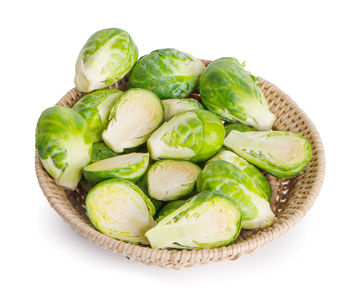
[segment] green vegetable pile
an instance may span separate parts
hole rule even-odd
[[[278,178],[291,178],[303,171],[312,158],[310,142],[301,135],[292,132],[272,131],[275,115],[271,113],[255,77],[249,75],[235,58],[221,58],[212,62],[206,67],[201,61],[186,53],[173,49],[159,49],[138,59],[138,49],[129,34],[121,29],[112,28],[95,32],[82,48],[76,63],[75,85],[77,89],[86,94],[71,108],[57,106],[46,109],[39,118],[36,131],[36,147],[43,166],[59,186],[74,191],[79,184],[88,192],[85,205],[88,217],[96,229],[108,236],[132,243],[149,245],[153,248],[193,249],[224,246],[233,242],[243,229],[265,228],[272,225],[275,216],[270,207],[271,188],[261,170]],[[129,90],[123,91],[107,88],[129,73]],[[195,89],[199,89],[201,103],[189,97]]]

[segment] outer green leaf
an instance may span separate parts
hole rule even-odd
[[[202,109],[198,109],[196,110],[188,111],[175,116],[156,130],[149,139],[147,144],[151,156],[153,160],[167,159],[190,160],[196,162],[205,161],[217,153],[221,149],[225,130],[220,120],[220,119],[210,112]]]
[[[186,203],[187,200],[178,200],[167,203],[159,212],[156,221],[159,222],[165,217],[169,215],[169,214],[173,212]]]
[[[290,132],[275,131],[265,132],[245,132],[231,131],[229,135],[226,138],[224,144],[227,148],[233,151],[244,159],[270,174],[279,178],[291,178],[303,171],[312,158],[311,146],[308,140],[304,137],[302,135]]]
[[[80,91],[89,92],[107,87],[111,85],[116,81],[122,79],[131,69],[137,60],[138,56],[138,49],[130,36],[127,32],[117,28],[110,28],[98,31],[91,36],[83,47],[78,57],[76,64],[75,84]]]
[[[225,137],[233,130],[239,131],[242,132],[251,131],[255,131],[254,129],[250,127],[240,123],[232,123],[224,126],[225,130]]]
[[[94,143],[92,147],[92,152],[91,159],[90,163],[92,163],[109,158],[119,155],[108,147],[105,143],[101,142],[98,143]]]
[[[106,127],[108,122],[108,118],[110,111],[117,99],[123,92],[119,90],[112,89],[110,90],[102,90],[96,91],[86,95],[79,100],[73,107],[73,109],[79,112],[87,121],[89,127],[92,133],[92,139],[94,143],[102,140],[102,132]]]
[[[186,53],[173,49],[159,49],[161,50],[156,50],[147,55],[143,56],[135,65],[130,74],[129,82],[131,87],[145,88],[154,91],[161,99],[172,98],[182,98],[187,96],[197,87],[200,75],[204,71],[205,67],[203,63],[199,60]]]
[[[200,89],[201,99],[205,107],[218,115],[223,119],[230,122],[234,122],[238,121],[244,124],[251,126],[257,130],[267,130],[271,129],[276,117],[270,111],[266,99],[255,82],[244,69],[240,63],[234,58],[227,57],[218,59],[210,63],[200,79]]]
[[[243,218],[242,227],[246,229],[263,228],[271,225],[274,219],[274,215],[264,194],[256,188],[248,174],[242,172],[242,170],[237,166],[222,160],[217,160],[207,164],[199,175],[197,183],[197,189],[199,192],[209,190],[221,190],[233,199],[241,209]]]
[[[261,196],[266,199],[270,202],[272,193],[271,188],[269,183],[261,172],[254,166],[233,152],[228,150],[222,150],[207,162],[208,163],[218,160],[223,160],[228,162],[234,165],[241,170],[241,172],[247,176],[246,179],[252,183],[260,193],[260,197]]]
[[[78,186],[82,173],[82,169],[90,160],[92,145],[91,134],[86,121],[79,113],[67,107],[56,106],[47,109],[42,113],[38,121],[36,129],[36,146],[42,163],[47,172],[54,178],[56,184],[68,189],[73,190]]]

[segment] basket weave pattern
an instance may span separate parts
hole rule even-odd
[[[266,175],[273,191],[272,200],[272,208],[276,215],[275,223],[270,227],[263,229],[243,230],[234,243],[225,247],[211,249],[189,250],[160,250],[138,245],[130,244],[104,235],[93,228],[86,215],[84,202],[86,194],[80,187],[75,191],[66,191],[57,185],[44,169],[36,151],[35,160],[35,168],[40,186],[51,205],[62,218],[74,229],[94,243],[117,254],[122,255],[129,259],[148,264],[179,269],[185,267],[207,263],[211,261],[220,261],[226,259],[234,260],[243,255],[251,252],[289,230],[293,226],[302,218],[311,207],[321,188],[325,172],[325,159],[323,147],[319,134],[308,116],[295,104],[291,98],[275,86],[259,77],[260,88],[266,97],[272,113],[276,115],[277,119],[274,125],[274,130],[290,131],[302,134],[311,142],[313,158],[303,173],[294,178],[287,180],[278,179],[270,175]],[[75,88],[67,93],[56,105],[71,107],[84,95]],[[128,76],[109,87],[124,90],[128,88]],[[200,95],[194,93],[193,97],[196,98]],[[207,65],[210,61],[202,61]]]

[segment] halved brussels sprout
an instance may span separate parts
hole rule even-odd
[[[164,120],[164,108],[158,96],[152,92],[144,89],[139,89],[135,88],[127,91],[118,99],[111,111],[109,117],[110,121],[106,130],[102,134],[104,142],[114,151],[119,153],[124,151],[124,149],[136,147],[146,142],[150,135]]]
[[[153,204],[141,190],[138,186],[128,181],[117,179],[111,179],[99,183],[89,192],[86,198],[86,208],[88,217],[97,230],[110,237],[137,244],[149,244],[144,234],[156,224],[153,218],[155,211]]]
[[[159,49],[161,50],[156,50],[140,58],[131,71],[129,81],[130,87],[135,87],[148,89],[154,91],[161,99],[172,98],[182,98],[188,96],[197,87],[200,75],[204,71],[205,67],[201,61],[186,53],[173,49]]]
[[[291,132],[276,131],[262,132],[245,132],[231,131],[229,135],[226,138],[224,144],[227,148],[233,151],[246,160],[275,177],[284,179],[293,177],[303,171],[312,158],[311,146],[309,142],[306,138],[299,134]]]
[[[149,162],[149,153],[131,153],[129,154],[125,154],[102,160],[95,162],[84,167],[83,171],[85,178],[89,181],[95,182],[99,182],[105,180],[115,178],[125,179],[130,181],[135,182],[146,172]]]
[[[274,219],[274,215],[270,207],[270,203],[266,199],[266,195],[265,195],[253,185],[254,178],[250,179],[248,175],[242,172],[240,168],[228,162],[221,160],[217,160],[207,164],[201,172],[198,178],[197,187],[198,192],[209,190],[221,190],[233,199],[237,204],[241,210],[243,218],[242,227],[246,229],[264,228],[271,225]]]
[[[203,109],[203,106],[197,101],[193,99],[187,98],[185,99],[170,99],[162,100],[163,106],[164,106],[165,116],[165,121],[169,120],[174,116],[184,112],[196,109]]]
[[[168,215],[173,212],[180,207],[185,204],[187,200],[177,200],[167,203],[159,212],[156,221],[158,222]]]
[[[254,129],[250,127],[240,123],[232,123],[224,126],[225,130],[225,137],[233,130],[239,131],[242,132],[251,131],[255,131]]]
[[[138,49],[130,36],[127,32],[117,28],[111,28],[98,31],[91,36],[83,47],[78,57],[76,64],[75,84],[78,89],[83,92],[89,92],[107,87],[111,85],[118,80],[122,79],[131,69],[137,60],[138,58]]]
[[[158,211],[161,207],[163,204],[163,202],[159,200],[155,199],[150,196],[148,192],[147,177],[148,172],[149,168],[149,166],[146,171],[142,177],[136,182],[136,184],[145,194],[152,202],[154,206],[156,211]]]
[[[83,167],[88,164],[90,160],[92,147],[91,134],[86,121],[77,111],[66,107],[56,106],[47,109],[42,113],[38,121],[36,129],[36,147],[42,163],[47,172],[54,178],[56,184],[71,190],[75,190],[81,178]]]
[[[198,176],[201,170],[199,166],[188,161],[161,160],[152,165],[148,172],[148,192],[150,195],[152,197],[159,200],[166,201],[176,200],[190,194],[193,190]]]
[[[205,248],[213,248],[227,245],[233,242],[239,234],[241,229],[241,214],[239,209],[231,197],[226,196],[222,191],[210,191],[201,193],[195,196],[189,201],[165,217],[153,228],[149,230],[146,234],[152,248],[173,248],[182,249]]]
[[[270,202],[272,194],[271,188],[269,183],[262,173],[254,166],[233,152],[228,150],[222,150],[212,158],[206,162],[209,163],[218,160],[222,160],[230,163],[234,165],[240,169],[242,173],[243,173],[247,176],[246,180],[251,180],[251,182],[261,193],[259,194]]]
[[[190,160],[196,162],[204,161],[207,160],[218,152],[222,146],[224,136],[225,132],[223,124],[217,116],[210,112],[202,109],[198,109],[196,110],[188,111],[175,116],[166,122],[153,133],[149,139],[147,144],[152,159],[156,160],[163,159],[169,159]]]
[[[200,82],[200,91],[201,99],[205,107],[218,115],[223,119],[230,122],[238,121],[244,124],[251,126],[257,130],[270,130],[275,120],[275,115],[270,112],[266,99],[258,87],[256,79],[252,77],[247,73],[239,62],[234,58],[224,57],[211,62],[201,77]]]
[[[101,142],[98,143],[94,143],[92,147],[92,151],[90,163],[92,163],[109,158],[119,155],[108,147],[105,143]]]
[[[119,90],[113,89],[115,90],[104,90],[96,91],[86,95],[79,100],[73,107],[73,109],[79,112],[87,121],[89,127],[92,133],[92,140],[94,143],[102,140],[102,131],[106,128],[110,111],[112,107],[117,99],[123,92]]]

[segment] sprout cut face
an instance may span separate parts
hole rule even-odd
[[[207,164],[201,172],[198,178],[197,187],[198,192],[209,190],[221,190],[233,199],[240,209],[243,217],[242,228],[248,229],[263,228],[271,225],[274,219],[274,215],[271,209],[266,195],[261,192],[253,182],[256,179],[251,179],[248,175],[241,171],[241,167],[237,166],[225,161],[217,160]]]
[[[242,173],[246,175],[246,179],[251,181],[251,184],[255,186],[258,191],[259,191],[261,196],[270,202],[272,194],[271,188],[269,183],[262,173],[254,166],[233,152],[228,150],[222,150],[207,162],[208,163],[219,160],[222,160],[230,163],[234,165],[239,169],[240,169]]]
[[[123,78],[131,69],[137,60],[138,56],[138,50],[130,35],[125,31],[115,28],[111,28],[98,31],[91,36],[83,47],[78,57],[76,64],[75,84],[78,89],[83,92],[89,92],[107,87],[111,85],[116,81]]]
[[[203,63],[199,60],[186,53],[173,49],[162,49],[151,52],[151,53],[140,58],[131,71],[129,81],[131,87],[145,88],[154,91],[161,99],[174,98],[182,98],[187,96],[197,87],[200,75],[204,71],[205,67]]]
[[[159,161],[152,165],[148,172],[148,192],[151,197],[159,200],[166,201],[176,200],[188,195],[192,192],[196,182],[198,176],[201,170],[198,166],[188,161],[162,160],[164,161]]]
[[[141,189],[131,182],[121,180],[114,179],[107,180],[96,185],[88,194],[86,200],[86,208],[88,216],[92,224],[102,233],[113,238],[137,244],[149,244],[144,234],[155,225],[155,223],[152,216],[155,212],[153,204],[141,190]]]
[[[302,135],[290,132],[275,131],[265,132],[245,132],[231,131],[225,140],[225,146],[243,158],[270,174],[278,178],[290,178],[295,176],[305,169],[305,168],[312,158],[311,146],[308,140],[304,137]]]
[[[99,161],[93,163],[83,168],[83,172],[85,177],[88,181],[94,182],[98,182],[109,179],[116,178],[124,179],[130,181],[135,182],[146,172],[149,162],[149,153],[131,153],[117,156]]]
[[[47,109],[42,113],[38,121],[36,129],[36,146],[41,161],[45,169],[54,179],[56,184],[70,190],[75,190],[81,178],[83,167],[89,163],[91,154],[92,145],[91,134],[86,121],[79,113],[67,107],[56,106]]]
[[[169,159],[188,160],[198,162],[207,160],[218,152],[222,146],[225,131],[222,123],[219,118],[212,113],[202,109],[198,109],[196,110],[188,111],[173,117],[156,130],[151,136],[148,141],[148,148],[152,159],[156,160],[163,159]]]
[[[249,126],[251,126],[257,130],[270,130],[275,120],[275,116],[270,111],[266,100],[259,88],[255,77],[249,75],[235,58],[229,58],[227,57],[218,59],[210,63],[200,79],[200,93],[204,106],[228,122],[234,122],[238,121]]]
[[[163,106],[164,106],[165,116],[165,121],[171,120],[170,119],[174,116],[180,114],[184,112],[196,109],[203,109],[203,107],[200,103],[193,99],[185,98],[187,99],[170,99],[162,100]]]
[[[104,142],[114,151],[119,153],[123,152],[125,148],[131,148],[139,146],[146,142],[150,135],[164,120],[164,110],[160,99],[153,92],[143,89],[129,89],[116,102],[110,114],[109,119],[110,121],[106,130],[102,134]]]
[[[197,195],[176,210],[165,217],[153,228],[146,233],[148,239],[152,248],[160,249],[169,248],[185,249],[206,248],[211,248],[223,246],[229,244],[234,241],[240,232],[241,226],[241,214],[239,209],[231,198],[220,192],[216,191],[214,192],[204,192]]]
[[[114,104],[118,98],[123,92],[119,90],[113,89],[115,90],[104,90],[96,91],[86,95],[79,100],[73,107],[73,109],[79,112],[87,121],[89,127],[92,133],[92,139],[94,143],[102,140],[102,131],[106,128],[110,111]]]

